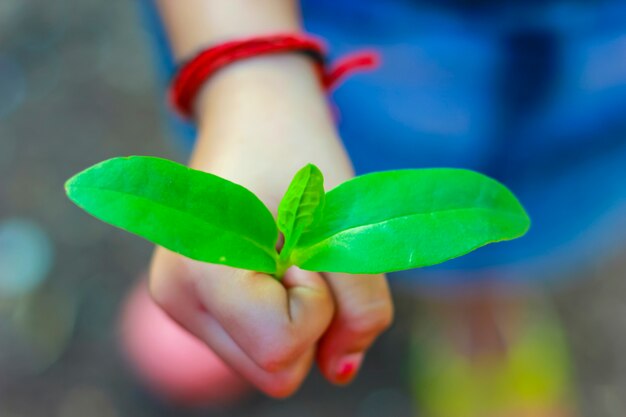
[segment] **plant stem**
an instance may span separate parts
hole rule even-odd
[[[279,259],[276,272],[274,275],[275,278],[280,281],[283,277],[287,270],[292,264],[289,262],[283,262]]]
[[[277,269],[274,275],[278,280],[281,280],[288,268],[292,266],[293,264],[291,260],[291,254],[293,249],[293,245],[292,241],[286,241],[283,247],[280,252],[277,262]]]

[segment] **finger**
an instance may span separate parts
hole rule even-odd
[[[293,394],[300,386],[310,371],[315,353],[315,347],[311,346],[289,365],[276,372],[271,372],[261,368],[244,352],[217,320],[211,319],[208,315],[204,319],[200,318],[203,322],[201,328],[204,332],[203,337],[220,357],[266,394],[276,398],[284,398]]]
[[[261,368],[250,358],[232,338],[219,322],[208,313],[191,312],[190,316],[185,320],[199,337],[218,355],[230,366],[264,393],[275,398],[284,398],[293,394],[300,386],[310,371],[314,356],[314,347],[312,346],[289,365],[279,371],[271,372]]]
[[[317,360],[321,371],[329,381],[339,384],[344,384],[352,380],[361,366],[366,351],[380,334],[389,327],[393,319],[393,306],[387,281],[383,275],[357,275],[332,273],[325,276],[331,288],[335,299],[336,307],[335,315],[329,328],[318,345]]]
[[[333,302],[331,293],[325,281],[319,274],[293,269],[288,272],[286,280],[289,288],[268,275],[216,265],[210,265],[185,259],[181,264],[185,270],[177,275],[183,276],[185,283],[180,284],[188,294],[196,294],[198,303],[219,322],[246,354],[262,368],[268,371],[277,371],[289,365],[319,339],[328,326],[333,314]],[[171,280],[166,275],[162,280]]]
[[[319,274],[293,269],[288,271],[285,281],[286,286],[272,277],[254,272],[216,266],[210,274],[210,278],[203,274],[195,275],[198,297],[209,313],[218,320],[233,339],[260,367],[268,371],[277,371],[289,365],[303,353],[316,343],[327,328],[333,315],[334,305],[330,290],[323,278]]]
[[[232,338],[217,319],[213,317],[203,306],[194,290],[194,285],[187,274],[184,262],[178,262],[181,258],[168,252],[164,253],[159,249],[160,254],[155,257],[151,273],[150,289],[153,297],[174,320],[204,342],[229,365],[261,390],[270,396],[282,398],[292,394],[302,383],[310,369],[314,354],[314,346],[310,347],[290,364],[279,371],[267,371],[256,364],[249,356]]]

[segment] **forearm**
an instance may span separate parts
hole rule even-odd
[[[301,25],[297,0],[157,0],[174,52],[179,59],[188,57],[209,44],[234,38],[301,30]]]

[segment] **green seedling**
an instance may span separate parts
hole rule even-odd
[[[248,189],[215,175],[191,169],[175,162],[153,157],[131,156],[104,161],[76,175],[66,183],[66,192],[70,199],[84,210],[103,221],[138,235],[158,245],[195,260],[262,272],[281,278],[292,264],[309,271],[374,274],[397,271],[437,264],[465,254],[489,243],[517,238],[528,230],[530,221],[522,206],[505,186],[479,173],[460,169],[414,169],[377,172],[354,178],[325,193],[322,172],[311,163],[297,172],[279,205],[276,221],[268,208]],[[280,232],[284,237],[282,249],[276,249]]]

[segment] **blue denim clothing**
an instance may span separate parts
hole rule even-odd
[[[301,0],[307,30],[326,38],[334,56],[366,46],[380,50],[384,65],[376,72],[353,76],[331,97],[340,109],[339,130],[358,173],[389,169],[427,167],[459,167],[477,170],[500,180],[516,193],[532,217],[533,225],[527,236],[514,241],[490,245],[458,259],[422,271],[422,280],[456,271],[461,277],[503,269],[512,276],[543,277],[565,271],[604,254],[612,245],[623,244],[626,221],[626,8],[623,2],[525,1],[490,2],[392,0]],[[163,81],[168,81],[175,68],[159,19],[149,0],[143,0],[145,20],[156,46]],[[194,128],[171,116],[173,124],[187,144],[193,143]]]

